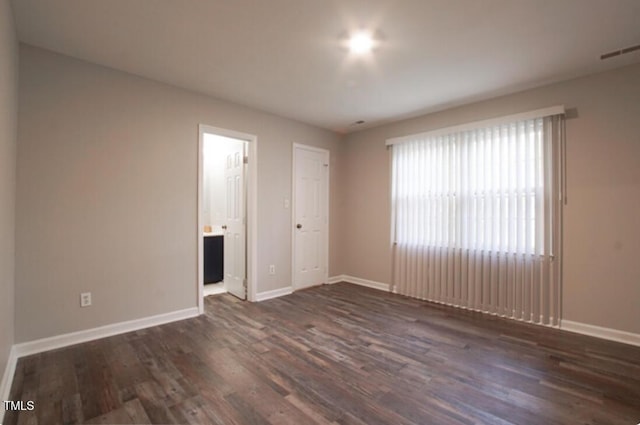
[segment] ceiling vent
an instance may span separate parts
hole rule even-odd
[[[617,56],[629,53],[640,50],[640,44],[638,45],[637,45],[618,50],[607,53],[604,54],[600,56],[600,59],[603,60],[611,58]]]

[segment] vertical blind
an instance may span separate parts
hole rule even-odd
[[[553,115],[435,134],[410,137],[392,146],[393,287],[396,292],[409,296],[551,326],[559,325],[561,308],[560,275],[561,232],[562,160],[564,125],[563,115]]]

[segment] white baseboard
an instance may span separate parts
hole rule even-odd
[[[584,323],[566,320],[561,320],[560,329],[567,331],[573,332],[609,340],[633,345],[640,346],[640,334],[633,333],[625,331],[586,324]]]
[[[0,382],[0,401],[9,400],[10,391],[14,376],[18,358],[16,354],[15,346],[12,346],[9,355],[2,379]],[[0,410],[0,423],[2,423],[4,418],[5,411],[4,406]]]
[[[327,283],[332,284],[340,282],[345,282],[354,284],[370,288],[384,291],[389,292],[390,290],[390,285],[386,283],[383,283],[371,280],[364,279],[348,275],[337,275],[328,279]]]
[[[198,316],[199,314],[197,306],[190,308],[143,318],[113,324],[85,330],[55,336],[17,344],[13,347],[18,358],[46,351],[115,335],[138,330]]]
[[[326,283],[329,284],[333,284],[338,283],[344,281],[345,275],[338,275],[336,276],[330,277],[328,278]]]
[[[288,286],[290,287],[281,288],[273,290],[262,292],[256,294],[256,301],[258,302],[287,295],[293,293],[293,286]]]

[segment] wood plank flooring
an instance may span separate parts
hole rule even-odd
[[[243,424],[398,424],[637,424],[640,420],[640,348],[431,304],[417,300],[342,283],[318,287],[260,303],[241,302],[229,295],[206,297],[206,314],[200,317],[30,356],[19,360],[11,392],[11,400],[35,400],[35,411],[6,412],[5,424],[144,423]]]

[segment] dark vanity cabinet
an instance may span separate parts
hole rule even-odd
[[[219,282],[223,280],[223,235],[215,236],[204,236],[204,284]]]

